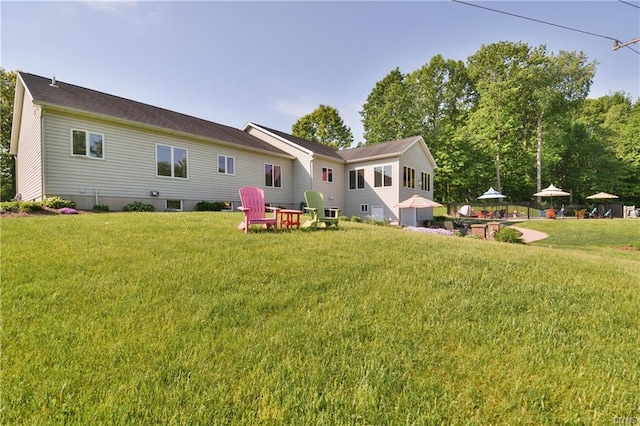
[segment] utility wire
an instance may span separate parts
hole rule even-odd
[[[459,0],[451,0],[454,2],[470,6],[476,7],[482,9],[515,17],[540,23],[556,27],[590,35],[606,39],[611,40],[616,44],[622,44],[619,40],[612,37],[607,36],[582,30],[561,25],[545,21],[516,14],[499,10],[476,4],[474,4]],[[624,46],[638,54],[640,54],[640,52],[628,46]]]
[[[620,2],[636,8],[640,9],[640,6],[627,2],[623,0],[617,0]]]

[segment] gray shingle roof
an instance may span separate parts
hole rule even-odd
[[[365,146],[338,151],[339,155],[347,162],[362,160],[368,158],[382,157],[386,156],[399,155],[408,148],[420,139],[419,135],[408,138]]]
[[[283,151],[247,133],[235,128],[187,115],[142,103],[58,81],[55,88],[50,86],[51,79],[27,73],[19,72],[20,76],[24,82],[35,103],[61,107],[105,116],[202,137],[235,144],[248,148],[271,152],[275,154],[290,156]]]
[[[257,126],[280,137],[290,141],[316,154],[334,158],[342,161],[342,157],[340,156],[338,151],[326,145],[313,141],[311,141],[288,134],[259,124],[254,124]]]

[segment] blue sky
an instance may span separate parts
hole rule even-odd
[[[483,45],[503,40],[527,42],[532,47],[546,44],[548,52],[584,51],[589,59],[599,62],[590,97],[596,97],[623,90],[635,100],[640,96],[640,55],[628,48],[612,51],[613,41],[448,1],[383,2],[379,1],[326,2],[228,2],[206,1],[177,2],[155,1],[105,2],[15,2],[1,1],[1,65],[6,71],[21,70],[180,112],[239,128],[251,121],[290,133],[293,123],[322,104],[336,107],[357,141],[363,140],[360,110],[376,83],[397,66],[404,74],[416,70],[438,53],[448,59],[465,60]],[[601,1],[484,1],[472,3],[615,38],[623,42],[640,37],[640,9],[617,0]],[[630,46],[640,52],[640,42]],[[626,0],[639,7],[640,1]]]

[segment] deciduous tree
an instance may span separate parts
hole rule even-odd
[[[1,140],[0,145],[0,200],[4,201],[9,200],[15,196],[14,187],[15,165],[14,160],[9,153],[10,145],[13,110],[16,76],[16,72],[7,72],[2,68],[0,68],[0,117],[1,121],[0,130],[0,136]]]
[[[345,125],[339,114],[338,110],[330,106],[320,105],[317,109],[301,118],[292,126],[292,135],[314,141],[338,149],[343,149],[351,147],[353,140],[353,136],[350,128]]]

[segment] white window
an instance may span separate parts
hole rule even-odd
[[[264,167],[265,175],[265,186],[268,187],[281,188],[282,184],[281,177],[281,166],[277,165],[269,164],[265,163],[265,169]]]
[[[333,181],[333,169],[331,168],[322,167],[322,181],[325,182],[332,183]]]
[[[218,169],[218,173],[220,174],[235,175],[235,161],[234,157],[227,156],[223,155],[217,155]]]
[[[369,207],[368,204],[361,204],[360,207],[362,213],[367,213],[369,211]]]
[[[364,168],[358,168],[360,169],[349,170],[349,189],[365,189]]]
[[[374,187],[388,187],[392,186],[392,165],[385,165],[381,166],[374,166]]]
[[[72,156],[83,156],[98,159],[104,159],[104,135],[98,133],[82,130],[72,129]]]
[[[156,144],[157,176],[161,176],[179,178],[188,178],[188,172],[187,149],[164,145]]]

